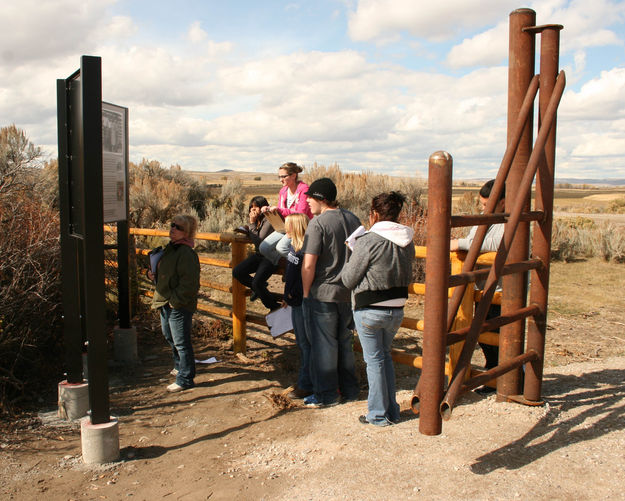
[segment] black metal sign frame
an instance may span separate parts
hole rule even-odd
[[[80,69],[66,79],[57,80],[59,169],[60,225],[63,277],[63,305],[65,317],[64,328],[66,349],[67,377],[69,383],[82,382],[82,349],[86,344],[87,350],[89,394],[92,425],[110,422],[107,360],[108,354],[105,326],[104,253],[102,175],[102,112],[101,57],[82,56]]]

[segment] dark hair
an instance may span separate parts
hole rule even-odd
[[[392,192],[382,193],[374,197],[371,204],[371,211],[376,211],[379,215],[381,221],[390,221],[397,222],[400,213],[406,198],[401,192],[391,191]]]
[[[303,171],[303,168],[298,165],[292,162],[288,162],[281,165],[278,170],[286,170],[288,174],[288,175],[297,174]],[[296,178],[297,180],[297,175]]]
[[[491,191],[495,181],[495,179],[492,179],[488,181],[480,188],[479,195],[483,198],[487,199],[490,197]],[[504,184],[498,201],[504,200],[505,196],[505,184]]]
[[[250,209],[251,210],[252,206],[255,205],[260,208],[264,206],[268,206],[270,204],[264,196],[256,196],[251,199],[251,200],[248,207],[248,213]]]

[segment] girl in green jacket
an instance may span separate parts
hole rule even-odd
[[[156,282],[152,308],[159,309],[163,335],[172,348],[174,367],[170,373],[176,377],[175,382],[167,386],[168,392],[178,392],[194,387],[195,360],[191,338],[192,315],[196,311],[200,277],[200,267],[198,255],[194,250],[194,238],[197,228],[197,219],[189,215],[178,215],[173,218],[170,229],[170,243],[166,246],[157,266],[157,273],[148,275]]]

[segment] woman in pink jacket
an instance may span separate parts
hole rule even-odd
[[[270,211],[280,214],[284,220],[289,214],[298,213],[305,213],[310,220],[312,217],[305,193],[309,188],[307,184],[298,179],[298,174],[304,169],[293,162],[288,162],[279,167],[279,177],[282,184],[283,185],[279,193],[278,206],[268,206],[261,209],[263,213]],[[290,243],[290,238],[283,233],[276,231],[267,237],[259,246],[259,251],[276,266],[281,257],[287,257]]]

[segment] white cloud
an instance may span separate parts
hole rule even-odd
[[[168,39],[149,32],[150,22],[138,24],[128,17],[113,17],[109,11],[114,0],[84,2],[77,7],[66,0],[26,1],[26,13],[10,17],[17,7],[0,10],[0,42],[15,52],[0,49],[0,117],[25,128],[32,140],[54,154],[56,147],[56,79],[68,77],[78,67],[80,54],[102,55],[104,99],[130,108],[130,155],[133,162],[145,157],[191,169],[275,170],[283,161],[292,160],[305,164],[338,162],[343,169],[366,169],[410,175],[426,173],[428,155],[441,148],[453,154],[455,177],[484,177],[495,173],[506,143],[507,69],[502,60],[507,53],[507,18],[516,3],[491,0],[487,2],[452,0],[435,4],[418,1],[369,0],[349,3],[351,36],[359,40],[376,42],[411,33],[394,52],[361,44],[358,51],[335,46],[333,50],[294,49],[259,37],[257,52],[245,52],[238,40],[215,42],[200,16],[172,29]],[[562,34],[568,82],[578,78],[580,87],[566,91],[559,112],[557,175],[580,175],[591,163],[594,177],[616,171],[625,158],[625,67],[610,68],[588,82],[587,46],[600,43],[622,43],[611,30],[621,23],[624,2],[597,0],[598,16],[586,1],[540,0],[537,11],[539,24],[554,22],[566,24]],[[451,68],[478,68],[460,77],[446,74],[440,60],[410,57],[416,51],[446,51],[449,45],[432,42],[442,37],[456,36],[445,63]],[[61,10],[75,9],[61,27],[58,22]],[[30,24],[41,27],[38,36],[27,36]],[[14,27],[14,34],[8,35],[6,27]]]
[[[483,27],[504,17],[518,4],[514,0],[448,0],[440,2],[433,2],[426,0],[360,0],[355,11],[349,13],[349,34],[352,39],[358,41],[368,41],[397,36],[398,32],[407,32],[416,37],[437,41],[445,40],[465,30]]]
[[[107,16],[107,10],[116,0],[84,0],[77,3],[70,0],[48,0],[44,2],[36,0],[23,0],[19,2],[4,2],[0,12],[0,66],[14,66],[36,61],[46,61],[50,58],[57,58],[78,52],[84,54],[92,53],[98,41],[110,37],[128,36],[135,29],[128,18]]]
[[[207,34],[201,27],[201,21],[195,21],[190,27],[187,35],[189,40],[194,43],[202,42],[207,39]]]
[[[448,65],[454,68],[468,67],[481,65],[490,66],[503,63],[508,55],[508,42],[509,32],[507,20],[506,23],[500,23],[495,27],[478,34],[472,38],[465,39],[459,44],[453,47],[448,54],[446,61]]]
[[[588,120],[611,120],[625,117],[625,67],[613,69],[609,71],[602,71],[599,77],[589,81],[582,86],[579,92],[571,91],[566,91],[563,97],[559,112],[560,117],[565,120],[579,119]]]

